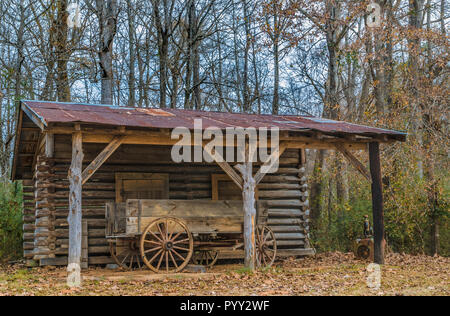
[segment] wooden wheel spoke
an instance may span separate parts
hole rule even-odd
[[[263,242],[266,242],[269,237],[271,237],[271,233],[272,232],[268,231],[264,238]]]
[[[169,262],[168,257],[169,259],[169,251],[166,251],[165,255],[166,267],[166,271],[169,272]]]
[[[172,244],[176,245],[177,244],[183,243],[187,243],[191,240],[188,238],[183,240],[177,241],[172,242]]]
[[[154,220],[144,231],[141,237],[140,251],[143,256],[144,263],[148,268],[157,273],[164,272],[162,273],[179,272],[188,264],[192,256],[193,248],[193,239],[186,225],[177,218],[168,217]],[[149,261],[146,253],[152,253],[158,251]],[[146,246],[154,246],[146,250]]]
[[[144,240],[144,243],[148,243],[158,245],[162,244],[159,242],[147,240]]]
[[[165,241],[163,231],[162,233],[161,226],[159,226],[163,223],[158,223],[157,226],[159,232],[163,240],[164,241]]]
[[[182,256],[176,251],[174,249],[170,250],[182,260],[184,260],[182,261],[186,260],[186,258]]]
[[[157,266],[156,269],[159,270],[163,259],[164,258],[165,250],[164,252],[163,250],[161,255]]]
[[[162,243],[165,242],[161,239],[154,233],[150,230],[147,232],[149,233]]]
[[[144,253],[145,254],[156,251],[157,250],[162,249],[162,247],[160,246],[158,247],[152,248],[148,250],[145,250]]]
[[[121,264],[125,264],[124,263],[128,257],[129,257],[130,253],[128,253],[121,262]]]
[[[176,246],[173,246],[174,249],[176,249],[184,251],[189,251],[189,249]]]
[[[150,265],[157,257],[157,256],[163,252],[162,248],[161,250],[157,251],[159,252],[153,256],[148,262]]]
[[[176,233],[178,234],[174,237],[169,240],[173,242],[182,234],[182,232],[178,232],[180,233]]]
[[[169,221],[167,218],[165,224],[165,233],[166,239],[164,240],[168,241],[170,240],[169,237]]]
[[[172,251],[169,251],[170,256],[172,261],[174,264],[176,268],[178,268],[178,264],[177,264],[175,259],[174,258],[173,253],[172,255]]]
[[[129,268],[132,268],[133,264],[134,254],[132,254],[131,257],[131,259],[129,263]]]

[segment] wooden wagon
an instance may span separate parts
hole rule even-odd
[[[212,267],[216,262],[222,249],[235,250],[243,248],[243,230],[244,214],[241,201],[178,200],[129,200],[125,203],[109,203],[106,207],[107,229],[106,234],[110,243],[111,255],[119,266],[126,269],[140,268],[146,266],[151,270],[157,273],[173,273],[182,271],[190,262],[208,267]],[[267,209],[264,202],[257,202],[257,211],[255,237],[256,251],[256,265],[261,266],[271,266],[276,258],[277,246],[274,233],[267,225]]]

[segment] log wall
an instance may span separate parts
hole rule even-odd
[[[169,173],[169,198],[182,200],[203,199],[210,200],[212,195],[211,174],[225,174],[217,164],[174,164],[171,160],[170,147],[162,147],[122,145],[83,187],[82,205],[83,209],[83,220],[87,221],[88,241],[88,261],[90,265],[105,264],[112,262],[109,256],[109,249],[105,234],[105,203],[115,201],[115,174],[120,172],[131,173]],[[68,245],[68,212],[69,182],[67,178],[71,160],[71,136],[55,135],[54,157],[50,159],[39,156],[34,173],[34,179],[24,181],[25,202],[24,207],[24,241],[25,257],[39,260],[41,265],[63,265],[67,263]],[[287,150],[280,159],[280,168],[277,174],[266,176],[258,187],[260,200],[267,200],[269,207],[269,224],[275,232],[281,255],[304,255],[312,253],[307,239],[308,231],[308,194],[304,168],[301,163],[300,150]],[[84,155],[83,170],[104,149],[105,145],[84,143],[83,147]]]

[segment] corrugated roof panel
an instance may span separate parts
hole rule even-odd
[[[258,128],[267,127],[277,127],[283,131],[298,131],[311,130],[331,134],[338,133],[364,135],[384,135],[405,141],[406,133],[343,122],[319,118],[296,116],[270,115],[260,115],[232,113],[196,111],[176,109],[130,108],[74,103],[66,103],[35,101],[22,101],[23,105],[35,113],[44,125],[55,123],[82,123],[149,128],[165,128],[172,129],[178,127],[193,129],[195,119],[202,119],[202,125],[203,129],[214,127],[222,129],[229,127],[241,127],[245,128],[252,127]]]

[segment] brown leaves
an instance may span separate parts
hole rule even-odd
[[[335,252],[302,259],[289,259],[266,271],[248,272],[239,265],[218,265],[209,274],[184,274],[168,276],[154,275],[150,271],[130,272],[113,272],[101,269],[91,269],[83,274],[86,276],[82,289],[68,289],[65,284],[66,272],[64,268],[52,269],[40,268],[29,270],[19,265],[0,268],[0,296],[9,295],[46,295],[69,296],[88,295],[92,296],[109,295],[119,296],[136,295],[222,295],[231,296],[244,295],[273,296],[300,295],[450,295],[449,277],[450,259],[441,257],[413,256],[401,254],[389,254],[386,259],[388,265],[382,266],[382,287],[380,291],[371,291],[366,284],[367,273],[366,269],[367,263],[355,260],[353,255]]]

